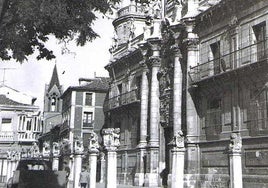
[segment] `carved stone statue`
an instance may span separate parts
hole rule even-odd
[[[118,128],[106,128],[108,129],[103,129],[102,134],[103,132],[103,139],[104,145],[107,150],[114,150],[120,145],[120,141],[119,139],[120,137],[119,132],[120,134],[120,129]]]
[[[62,154],[70,154],[71,152],[70,143],[68,139],[63,139],[60,144],[60,149]]]
[[[83,144],[82,140],[81,140],[77,138],[75,138],[74,141],[74,153],[77,154],[83,154],[84,150]]]
[[[48,142],[44,142],[43,145],[43,149],[42,153],[43,157],[49,157],[50,155],[50,146]]]
[[[53,158],[54,157],[59,157],[60,153],[60,148],[59,143],[55,142],[53,142],[52,149]]]
[[[98,151],[99,147],[98,138],[97,134],[93,131],[92,131],[88,134],[90,134],[89,141],[89,143],[88,148],[89,152]]]
[[[230,137],[229,151],[235,153],[240,153],[242,148],[242,141],[241,136],[235,133],[232,133]]]
[[[174,141],[175,147],[182,148],[184,147],[184,138],[183,133],[181,130],[177,132],[174,137]]]
[[[37,158],[41,155],[40,154],[39,148],[36,142],[34,142],[30,150],[30,156],[36,158]]]

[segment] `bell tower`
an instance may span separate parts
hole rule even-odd
[[[62,99],[60,98],[63,92],[62,85],[61,86],[59,80],[58,76],[57,67],[55,64],[51,78],[50,83],[45,85],[44,102],[43,117],[44,115],[44,131],[47,132],[56,125],[61,123],[62,102]]]

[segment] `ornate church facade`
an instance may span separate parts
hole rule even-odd
[[[113,22],[115,33],[112,46],[110,50],[112,57],[106,68],[110,74],[111,82],[109,90],[109,97],[106,101],[105,106],[106,122],[104,128],[120,128],[120,145],[117,151],[117,180],[119,184],[156,187],[166,185],[173,187],[259,187],[268,185],[266,168],[268,164],[267,155],[268,124],[267,71],[267,38],[268,2],[261,0],[229,0],[147,1],[130,0],[128,5],[117,10],[117,16]]]

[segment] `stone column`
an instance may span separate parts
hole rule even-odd
[[[117,183],[117,156],[116,151],[118,146],[120,145],[119,138],[120,129],[118,128],[106,128],[108,129],[103,129],[102,133],[103,135],[104,148],[106,152],[107,157],[106,160],[106,181],[105,188],[115,188]]]
[[[74,140],[74,172],[73,170],[74,178],[74,188],[78,188],[80,187],[79,182],[80,175],[82,166],[82,156],[84,151],[83,142],[81,140],[75,139]]]
[[[52,165],[52,170],[58,171],[59,167],[59,163],[60,149],[59,144],[57,142],[53,142],[52,149],[52,154],[53,158]]]
[[[189,76],[190,68],[197,65],[198,55],[198,40],[197,36],[194,32],[193,34],[193,29],[195,25],[195,20],[192,18],[187,18],[183,20],[186,26],[187,36],[187,37],[184,42],[186,42],[187,46],[187,67],[185,75],[187,79],[185,87],[186,93],[186,114],[187,140],[186,144],[187,150],[187,173],[190,174],[197,174],[199,170],[198,166],[199,160],[199,153],[198,155],[199,149],[198,144],[197,144],[199,132],[198,117],[194,102],[194,96],[192,91],[193,91],[190,87],[190,83]]]
[[[11,176],[11,170],[12,172],[11,167],[11,152],[9,149],[7,152],[7,182]]]
[[[98,147],[99,149],[98,138],[97,134],[93,131],[90,132],[89,143],[88,149],[89,157],[90,175],[90,182],[89,187],[91,187],[95,188],[96,186],[96,181],[97,163],[97,157],[99,152]]]
[[[230,188],[241,188],[243,187],[242,176],[242,162],[241,157],[242,143],[242,139],[239,134],[233,133],[231,135],[229,149],[229,156],[230,170],[229,168],[230,174]]]
[[[106,170],[105,165],[105,161],[106,163],[105,159],[105,155],[102,151],[100,154],[100,181],[98,182],[103,183],[105,180],[105,168]]]
[[[148,39],[148,42],[150,46],[152,51],[152,55],[149,59],[148,63],[150,68],[151,73],[150,100],[150,132],[148,148],[149,156],[148,155],[149,163],[149,167],[147,173],[146,171],[145,180],[145,186],[157,186],[160,184],[159,180],[159,132],[160,114],[159,109],[160,105],[159,94],[159,82],[157,76],[158,73],[160,68],[161,63],[160,54],[160,49],[161,47],[160,40],[156,40],[152,39],[149,41]]]
[[[173,36],[175,40],[175,44],[170,48],[173,50],[174,56],[174,66],[173,89],[173,133],[174,135],[173,140],[171,144],[171,169],[168,182],[169,183],[169,187],[174,188],[183,188],[184,183],[183,178],[184,180],[184,157],[185,153],[184,138],[182,130],[182,94],[182,81],[183,77],[181,64],[180,60],[182,57],[179,47],[180,33],[181,32],[173,29],[177,29],[183,28],[179,25],[172,29],[175,30],[174,31]]]
[[[148,98],[149,88],[147,74],[149,70],[146,64],[147,46],[143,45],[139,45],[139,46],[144,57],[144,60],[139,64],[142,66],[142,70],[141,91],[141,96],[140,125],[140,138],[139,143],[137,147],[137,165],[134,183],[137,186],[142,186],[144,183],[144,176],[145,172],[144,165],[145,164],[144,157],[146,152],[147,142],[147,135],[148,107]]]

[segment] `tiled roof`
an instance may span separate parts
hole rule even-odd
[[[110,79],[106,77],[95,77],[97,78],[89,79],[85,79],[88,83],[84,85],[76,86],[72,86],[69,88],[76,90],[80,90],[97,91],[104,91],[104,92],[108,91],[109,85],[109,83]]]
[[[29,106],[28,104],[25,104],[14,101],[8,98],[4,95],[0,95],[0,105],[16,105]]]
[[[66,91],[63,93],[62,97],[66,95],[69,91],[84,91],[101,92],[107,92],[109,88],[109,84],[110,78],[104,77],[95,77],[97,78],[89,79],[83,79],[83,81],[89,82],[83,85],[77,86],[72,86],[68,87]]]

